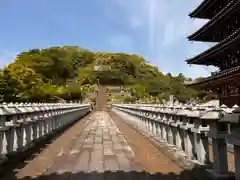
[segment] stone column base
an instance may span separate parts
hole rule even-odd
[[[211,178],[213,180],[235,180],[235,174],[233,172],[229,172],[226,174],[218,174],[213,170],[215,169],[208,169],[206,170],[209,176],[209,178]]]

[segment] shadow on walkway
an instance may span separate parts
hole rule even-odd
[[[143,171],[142,172],[134,171],[126,172],[122,171],[110,172],[112,171],[107,171],[103,173],[97,172],[81,172],[75,173],[67,172],[60,174],[55,173],[47,175],[43,175],[38,177],[26,177],[19,179],[16,178],[11,180],[28,180],[32,179],[39,180],[204,180],[209,179],[206,172],[204,168],[198,167],[191,170],[186,170],[182,171],[180,175],[178,174],[170,173],[166,174],[158,173],[150,173]]]

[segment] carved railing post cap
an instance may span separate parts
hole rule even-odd
[[[5,109],[3,105],[1,103],[0,108],[0,116],[4,116],[8,114]]]
[[[13,104],[15,103],[11,102],[7,104],[5,104],[9,107],[11,107],[15,105]]]
[[[220,107],[223,109],[224,108],[229,108],[224,104],[223,103]]]
[[[231,113],[226,113],[219,121],[219,122],[234,123],[239,123],[240,121],[240,107],[235,108]]]
[[[236,109],[237,108],[239,107],[236,103],[232,108]]]
[[[238,107],[236,108],[231,112],[234,113],[240,113],[240,107]]]
[[[202,117],[201,115],[200,119],[210,120],[214,120],[217,121],[221,118],[223,117],[223,110],[219,107],[213,107],[215,108],[210,108],[203,113],[202,112]]]

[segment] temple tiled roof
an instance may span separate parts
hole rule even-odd
[[[225,70],[220,72],[215,75],[209,76],[211,77],[204,78],[198,81],[194,81],[191,83],[185,84],[188,86],[195,86],[203,84],[209,84],[210,82],[217,83],[218,81],[222,81],[223,79],[227,79],[231,77],[233,75],[235,75],[240,74],[240,66],[236,66],[238,67],[234,67],[230,69]]]
[[[226,21],[226,20],[230,18],[233,14],[236,17],[240,17],[235,14],[238,13],[239,15],[240,1],[233,0],[228,4],[219,12],[209,21],[197,31],[188,37],[189,40],[200,41],[214,42],[218,42],[229,36],[232,32],[233,31],[237,29],[229,30],[224,31],[227,33],[223,34],[218,34],[217,36],[218,30],[218,29],[223,28],[229,29],[228,28],[228,26],[230,26],[234,28],[238,28],[236,25],[232,26],[231,25],[236,22],[235,21],[231,22],[230,21],[228,25]]]
[[[217,12],[214,10],[221,10],[222,8],[223,7],[231,1],[233,0],[203,0],[199,6],[197,6],[197,8],[188,15],[192,18],[196,18],[211,19]]]
[[[240,29],[239,29],[233,33],[227,38],[223,40],[219,43],[205,51],[192,58],[190,58],[186,60],[188,64],[200,64],[211,65],[215,65],[215,66],[219,63],[215,61],[219,60],[220,62],[220,59],[217,59],[216,56],[225,53],[227,53],[223,50],[229,49],[233,46],[240,42]]]

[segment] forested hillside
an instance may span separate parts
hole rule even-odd
[[[122,86],[126,90],[130,92],[131,97],[125,97],[125,101],[134,101],[151,97],[159,100],[168,99],[169,95],[173,94],[181,101],[198,98],[202,100],[206,99],[206,94],[202,91],[198,91],[185,87],[183,83],[187,78],[180,74],[174,78],[169,72],[166,76],[155,67],[147,63],[144,58],[133,54],[98,52],[92,52],[79,47],[67,46],[61,47],[54,47],[43,49],[35,49],[19,54],[12,63],[0,71],[0,89],[2,101],[6,102],[27,101],[58,101],[59,99],[72,100],[83,100],[87,93],[95,91],[96,84]]]

